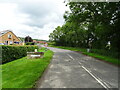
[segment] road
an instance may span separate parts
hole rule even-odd
[[[109,88],[118,88],[118,67],[112,65],[96,59],[88,56],[83,55],[79,53],[73,51],[61,49],[49,47],[50,50],[54,51],[54,55],[49,68],[45,76],[40,85],[38,85],[38,88],[102,88],[106,90],[112,90]]]

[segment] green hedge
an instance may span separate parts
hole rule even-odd
[[[23,57],[27,55],[27,52],[31,52],[35,50],[33,49],[38,49],[38,46],[28,46],[30,45],[22,46],[13,46],[3,45],[2,48],[2,63],[6,63],[12,61]]]
[[[108,56],[112,58],[120,59],[119,52],[109,50],[97,49],[91,49],[91,52],[94,53],[101,55]]]
[[[29,42],[25,43],[25,45],[35,45],[35,43],[33,42]]]

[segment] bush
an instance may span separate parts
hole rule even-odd
[[[118,59],[120,59],[119,52],[114,51],[112,50],[113,51],[109,50],[97,49],[91,49],[91,52],[94,53],[102,55],[107,56]]]
[[[36,43],[32,42],[29,42],[25,43],[25,45],[34,45]]]
[[[3,45],[2,48],[2,63],[6,63],[12,61],[23,57],[27,55],[27,52],[31,52],[35,50],[33,49],[38,49],[38,47],[36,46],[28,46],[30,45],[22,46],[11,46]]]

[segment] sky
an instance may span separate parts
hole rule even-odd
[[[10,30],[19,37],[24,37],[28,36],[28,35],[34,39],[38,39],[49,40],[49,34],[58,26],[62,26],[65,22],[63,18],[63,15],[66,10],[67,10],[68,12],[69,8],[65,6],[64,0],[0,0],[0,31],[6,30]]]

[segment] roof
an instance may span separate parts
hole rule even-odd
[[[47,43],[43,41],[39,41],[33,40],[33,42],[38,43],[44,43],[42,44]]]
[[[3,30],[5,31],[0,31],[0,37],[9,32],[11,32],[21,41],[11,30]]]
[[[38,42],[35,40],[33,40],[33,42]]]
[[[7,33],[8,32],[12,32],[9,30],[3,30],[5,31],[0,31],[0,36],[1,36]]]

